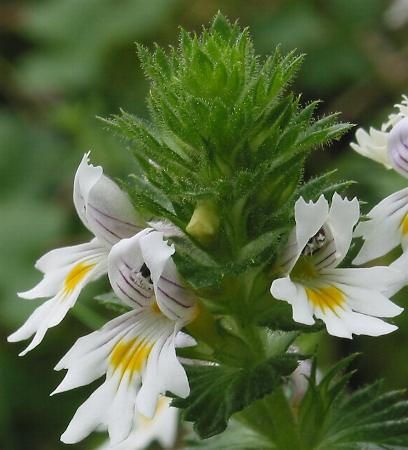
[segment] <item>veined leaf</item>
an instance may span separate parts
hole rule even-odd
[[[184,399],[178,398],[173,400],[173,406],[183,409],[184,418],[188,421],[194,422],[194,429],[201,438],[208,438],[224,431],[231,415],[243,409],[272,391],[282,383],[282,377],[289,375],[297,366],[299,356],[295,354],[286,354],[269,359],[253,367],[239,368],[220,365],[216,366],[190,366],[186,367],[191,389],[190,397]]]

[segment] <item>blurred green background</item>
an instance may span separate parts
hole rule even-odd
[[[131,160],[122,142],[108,134],[95,116],[108,116],[120,109],[147,116],[144,100],[148,88],[136,58],[134,42],[175,44],[178,24],[190,30],[199,30],[220,9],[232,19],[250,27],[259,53],[270,53],[279,42],[285,50],[298,49],[308,55],[294,88],[303,94],[304,101],[319,98],[324,100],[320,112],[341,111],[344,119],[360,125],[379,125],[403,93],[408,93],[408,28],[404,21],[408,16],[408,4],[401,12],[390,11],[393,2],[382,0],[88,0],[1,0],[0,5],[0,381],[0,450],[56,450],[67,447],[59,442],[59,437],[77,407],[92,390],[93,386],[50,398],[49,394],[62,377],[51,369],[77,338],[102,321],[104,313],[92,304],[94,294],[101,291],[103,283],[92,286],[83,293],[80,305],[59,327],[50,331],[42,345],[23,359],[17,357],[21,344],[6,344],[6,336],[23,322],[37,302],[19,300],[15,292],[32,287],[41,277],[33,267],[34,260],[53,247],[87,241],[89,237],[75,214],[71,198],[74,173],[83,153],[92,148],[92,158],[114,177],[131,171]],[[360,384],[384,376],[389,387],[406,387],[408,375],[407,352],[408,318],[406,314],[396,320],[401,329],[392,335],[380,338],[356,338],[352,342],[326,337],[320,348],[323,365],[355,350],[363,351],[354,382]],[[407,184],[402,178],[353,153],[348,145],[354,136],[351,132],[341,142],[315,154],[308,165],[308,176],[338,166],[340,179],[353,179],[359,182],[352,190],[370,205]],[[70,449],[93,449],[103,437],[94,436]],[[407,295],[400,293],[397,301],[404,306]]]

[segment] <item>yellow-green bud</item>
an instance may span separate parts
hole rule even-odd
[[[210,201],[199,201],[197,204],[189,223],[186,228],[186,232],[203,244],[209,244],[215,237],[218,231],[220,221],[215,205]]]

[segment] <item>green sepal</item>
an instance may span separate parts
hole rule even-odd
[[[272,391],[283,382],[283,377],[290,375],[297,366],[299,355],[295,354],[283,354],[269,359],[253,367],[238,368],[221,365],[217,366],[186,366],[191,390],[189,397],[185,399],[177,398],[173,400],[172,405],[183,410],[184,419],[194,423],[194,429],[201,438],[208,438],[224,431],[231,415],[243,409]]]

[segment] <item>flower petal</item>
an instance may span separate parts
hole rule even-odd
[[[289,237],[288,242],[283,251],[278,263],[284,271],[284,273],[289,273],[296,263],[300,255],[310,238],[314,236],[321,228],[327,219],[329,209],[327,201],[322,194],[316,203],[310,202],[306,203],[303,198],[299,198],[295,205],[295,217],[296,225]]]
[[[355,234],[356,237],[362,237],[364,241],[363,245],[353,263],[359,265],[386,254],[401,243],[408,234],[408,219],[405,226],[405,219],[408,213],[408,187],[389,196],[383,200],[370,211],[367,216],[369,220],[361,223],[356,227]]]
[[[124,238],[128,238],[136,234],[144,228],[143,223],[132,204],[128,195],[118,187],[119,186],[106,176],[102,176],[89,193],[87,207],[87,218],[90,229],[98,238],[110,246]]]
[[[189,395],[190,391],[188,379],[183,367],[177,358],[175,350],[175,338],[177,330],[176,328],[171,336],[163,336],[157,344],[152,350],[147,365],[144,380],[136,402],[138,409],[143,415],[149,418],[153,417],[155,411],[157,407],[157,402],[160,394],[164,395],[167,391],[171,392],[180,397],[185,398]]]
[[[352,338],[352,333],[349,329],[346,323],[338,313],[339,312],[335,312],[329,308],[325,309],[326,310],[318,309],[315,310],[315,316],[320,319],[325,323],[327,331],[331,335],[343,338]]]
[[[106,380],[78,410],[62,437],[63,442],[74,444],[96,429],[106,425],[113,445],[127,438],[134,424],[136,411],[153,416],[160,396],[168,390],[178,395],[189,395],[188,381],[184,369],[178,361],[175,352],[175,338],[179,329],[157,309],[148,306],[127,313],[111,321],[100,330],[80,339],[56,367],[69,369],[67,375],[55,392],[59,392],[92,382],[106,370]]]
[[[346,198],[342,199],[336,192],[333,197],[328,218],[328,224],[330,227],[334,239],[336,251],[336,258],[334,266],[337,266],[345,257],[349,249],[351,242],[353,233],[353,229],[360,217],[359,204],[357,197],[350,201]]]
[[[94,247],[94,242],[90,242],[90,247],[95,249],[95,253],[87,252],[85,258],[83,250],[84,246],[78,246],[82,249],[78,252],[79,259],[66,266],[60,265],[56,270],[46,273],[42,281],[35,287],[29,291],[19,294],[22,298],[31,298],[48,296],[53,295],[53,297],[38,307],[18,330],[8,337],[9,342],[15,342],[27,339],[34,335],[32,342],[29,345],[20,355],[24,355],[29,351],[36,347],[43,339],[48,329],[57,325],[62,321],[69,309],[73,307],[83,287],[89,282],[98,278],[107,271],[106,264],[107,255],[105,247]],[[71,259],[73,253],[71,247],[67,249]],[[59,249],[59,254],[64,255],[64,249]],[[64,262],[69,261],[66,258]]]
[[[354,334],[359,335],[378,336],[391,333],[397,329],[397,327],[382,320],[368,315],[362,314],[352,311],[346,313],[342,316],[342,320],[350,330]]]
[[[159,400],[159,404],[153,419],[147,419],[140,414],[138,414],[134,429],[128,438],[124,441],[116,445],[113,445],[109,442],[97,449],[99,450],[130,450],[146,448],[156,439],[164,449],[174,449],[177,436],[179,411],[175,408],[170,406],[170,400],[164,396]]]
[[[74,184],[74,203],[78,214],[87,228],[106,245],[110,247],[121,239],[131,237],[137,233],[143,228],[142,221],[136,212],[127,194],[119,188],[119,186],[103,174],[103,169],[99,166],[95,167],[89,163],[89,152],[83,157],[76,174]]]
[[[152,229],[146,229],[129,239],[123,239],[113,246],[108,259],[108,274],[111,285],[117,296],[126,304],[134,308],[142,307],[152,303],[154,300],[154,290],[153,285],[148,268],[142,269],[146,266],[141,246],[141,242],[142,238],[150,233]]]
[[[403,118],[393,127],[388,136],[387,148],[389,160],[394,169],[399,173],[405,177],[408,177],[408,118]]]
[[[90,191],[100,179],[103,175],[103,169],[99,166],[96,167],[89,163],[89,158],[90,152],[83,155],[83,157],[79,165],[74,179],[73,200],[78,215],[86,227],[89,228],[88,221],[86,215],[89,193]]]
[[[391,168],[390,162],[388,158],[387,149],[387,143],[388,133],[381,130],[381,131],[371,127],[368,134],[363,128],[357,129],[355,136],[357,143],[351,143],[350,146],[358,153],[379,163],[384,165],[387,169]]]
[[[118,342],[130,335],[135,328],[142,311],[140,310],[126,313],[112,320],[99,330],[81,338],[79,338],[71,349],[57,365],[54,370],[68,369],[68,371],[60,384],[51,395],[59,393],[82,386],[89,384],[104,375],[108,369],[109,365],[109,358],[113,350]]]
[[[281,278],[273,281],[271,288],[271,294],[277,299],[286,301],[292,305],[293,313],[293,319],[294,321],[308,325],[313,325],[315,322],[313,318],[313,310],[308,300],[304,289],[301,285],[292,282],[290,278],[286,277],[287,278]]]
[[[364,268],[338,268],[321,271],[320,276],[330,283],[342,283],[348,285],[365,287],[382,292],[385,292],[396,283],[400,282],[401,276],[400,272],[389,267],[383,266],[374,266],[376,267]]]
[[[163,313],[172,320],[180,320],[186,323],[192,320],[197,315],[196,302],[193,294],[184,284],[171,257],[175,251],[173,246],[169,246],[163,238],[164,233],[153,231],[143,236],[140,241],[140,244],[144,260],[147,266],[150,270],[155,292],[157,304]]]
[[[85,438],[97,428],[100,423],[107,423],[107,414],[117,392],[119,381],[118,376],[111,378],[101,385],[81,406],[77,411],[67,428],[61,437],[61,442],[68,444],[73,444],[78,442]]]

